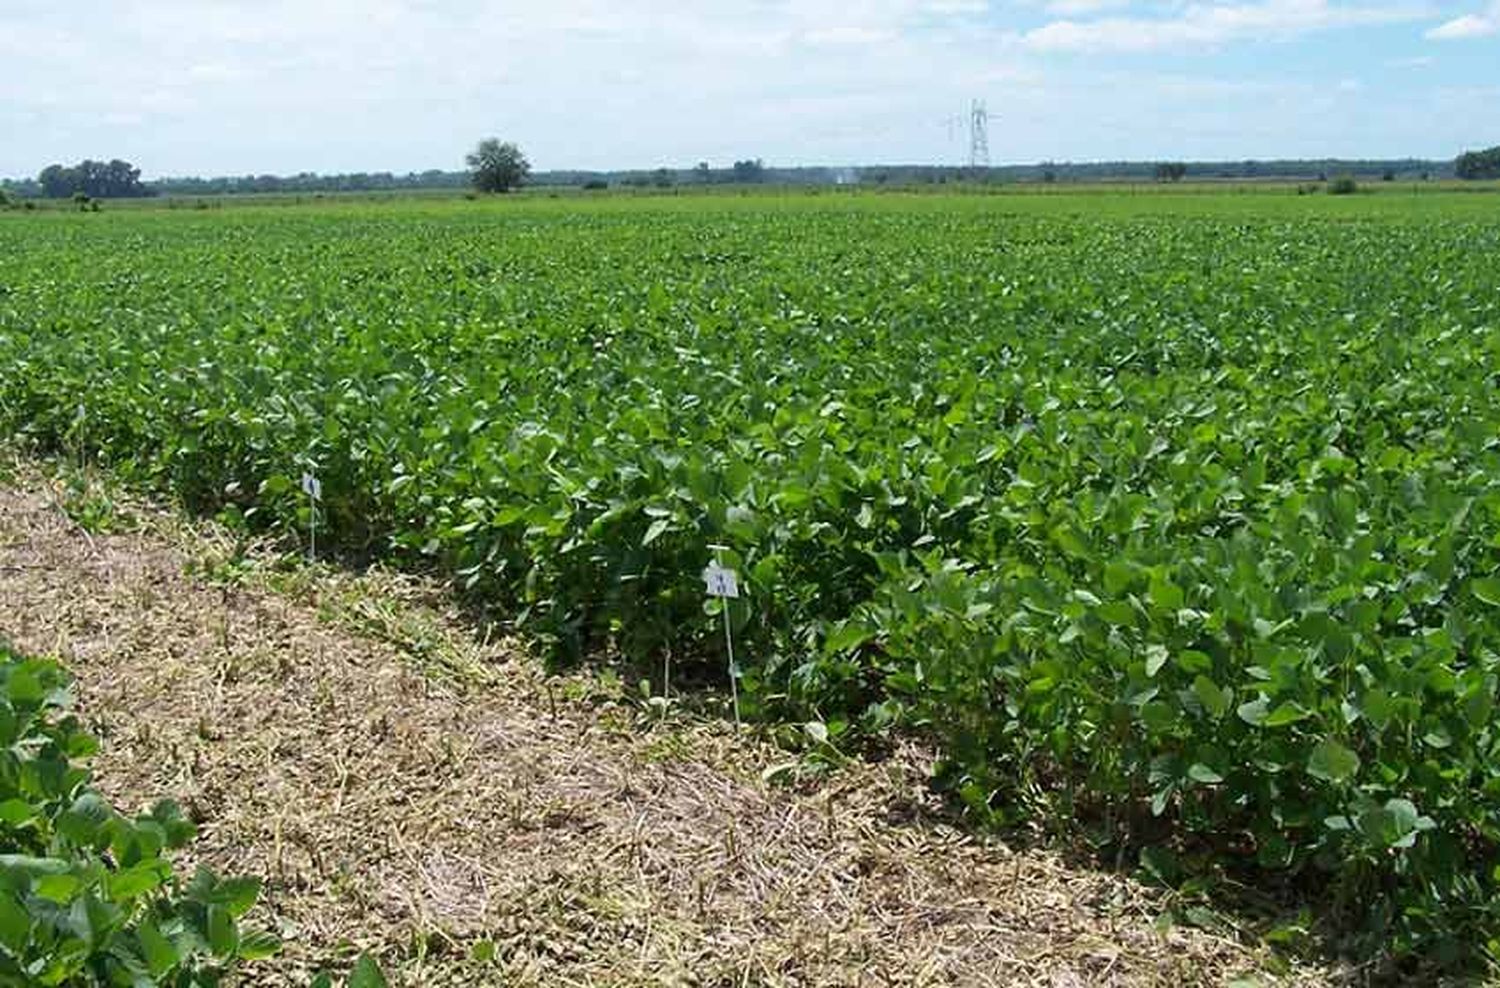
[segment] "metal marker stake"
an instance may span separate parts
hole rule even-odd
[[[737,691],[737,683],[736,666],[732,638],[729,601],[725,600],[723,606],[723,611],[728,659],[728,665],[735,724],[737,730],[741,729],[741,722]]]
[[[722,605],[734,719],[737,731],[741,728],[741,723],[729,601],[739,597],[736,574],[722,565],[721,554],[725,547],[721,545],[711,545],[715,555],[713,563],[703,573],[709,594],[722,600]]]
[[[311,472],[304,472],[302,479],[302,489],[308,495],[310,502],[309,522],[310,536],[308,555],[309,564],[315,562],[316,552],[316,525],[318,504],[321,498],[321,483]]]

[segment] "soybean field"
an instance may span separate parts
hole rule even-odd
[[[1392,956],[1475,966],[1500,947],[1500,279],[1500,216],[1489,196],[1386,194],[1305,200],[1286,196],[787,196],[411,203],[0,215],[0,432],[17,445],[101,465],[125,481],[302,548],[313,525],[320,554],[444,573],[467,600],[515,626],[559,662],[588,656],[728,689],[720,600],[705,600],[702,572],[717,551],[740,578],[730,609],[740,704],[750,720],[804,724],[819,743],[857,753],[896,733],[929,738],[943,756],[935,780],[982,824],[1075,827],[1168,884],[1208,878],[1305,890],[1326,926],[1376,937]]]

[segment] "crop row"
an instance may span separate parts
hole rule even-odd
[[[1164,842],[1153,868],[1201,870],[1205,860],[1323,885],[1407,951],[1468,955],[1499,928],[1491,902],[1500,810],[1494,706],[1500,678],[1500,336],[1500,224],[1435,219],[1362,222],[1003,216],[993,204],[914,210],[817,207],[655,212],[457,211],[29,218],[0,227],[0,426],[54,449],[95,455],[129,478],[261,525],[302,532],[309,508],[296,479],[310,469],[323,483],[323,533],[337,549],[444,568],[470,592],[566,656],[610,649],[630,659],[723,662],[699,574],[719,542],[747,588],[731,615],[744,646],[740,684],[760,716],[820,720],[834,737],[898,727],[925,730],[944,746],[944,778],[977,812],[1005,819],[1040,813],[1110,821],[1109,840]]]

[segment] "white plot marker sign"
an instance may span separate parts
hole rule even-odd
[[[729,676],[736,729],[741,726],[737,689],[737,672],[734,656],[729,600],[739,598],[739,587],[736,573],[722,565],[718,555],[725,547],[716,545],[711,547],[715,552],[715,558],[702,573],[708,596],[721,599],[725,633]]]
[[[737,576],[734,571],[723,567],[719,562],[715,561],[706,568],[703,573],[708,595],[714,597],[732,599],[738,598],[739,594]]]
[[[322,490],[321,483],[317,477],[310,472],[304,472],[301,479],[301,488],[308,497],[310,502],[309,521],[310,537],[308,555],[309,562],[313,562],[316,555],[316,530],[318,506],[322,498]]]

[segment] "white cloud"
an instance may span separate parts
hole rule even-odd
[[[1117,9],[1130,6],[1130,0],[1055,0],[1046,4],[1046,9],[1049,14],[1061,17],[1074,17],[1095,15],[1108,10]]]
[[[817,29],[807,32],[802,39],[805,43],[816,46],[851,46],[872,45],[893,40],[896,36],[894,31],[853,25],[840,25]]]
[[[152,0],[81,0],[69,7],[47,0],[0,0],[0,175],[33,174],[52,161],[125,156],[151,175],[453,168],[476,139],[491,133],[520,141],[538,168],[654,167],[760,156],[773,163],[957,162],[967,156],[964,128],[947,126],[975,97],[989,100],[994,160],[1268,156],[1301,153],[1451,153],[1477,128],[1500,129],[1500,111],[1471,99],[1464,115],[1433,113],[1412,90],[1408,114],[1351,114],[1330,102],[1341,77],[1364,78],[1370,92],[1382,87],[1382,64],[1402,51],[1350,49],[1336,30],[1406,18],[1411,0],[863,0],[556,0],[529,5],[501,0]],[[1327,46],[1246,68],[1208,57],[1185,70],[1164,55],[1319,34]],[[1069,52],[1161,55],[1158,59],[1059,58]],[[1420,77],[1433,92],[1446,65]],[[1317,61],[1324,51],[1341,57],[1336,70]]]
[[[1086,21],[1058,20],[1023,34],[1023,45],[1037,51],[1114,52],[1143,52],[1212,48],[1239,41],[1278,40],[1331,29],[1414,19],[1418,13],[1411,8],[1390,6],[1355,6],[1320,0],[1265,0],[1247,3],[1194,3],[1172,8],[1166,17],[1112,17]]]
[[[1426,32],[1425,37],[1431,40],[1447,41],[1456,40],[1466,40],[1490,36],[1500,32],[1500,3],[1494,3],[1485,14],[1471,14],[1452,19]]]

